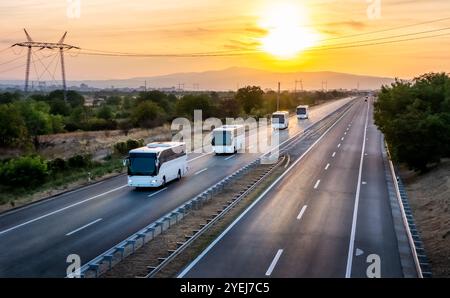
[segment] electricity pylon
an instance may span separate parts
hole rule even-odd
[[[24,47],[28,48],[27,53],[27,60],[25,76],[25,89],[24,87],[25,92],[28,92],[29,81],[29,77],[30,69],[32,48],[47,49],[59,49],[60,55],[61,68],[62,76],[62,80],[64,95],[64,100],[68,99],[66,95],[67,91],[64,58],[64,51],[72,49],[79,49],[81,48],[71,45],[63,43],[68,32],[65,32],[61,38],[57,43],[43,42],[34,42],[28,33],[25,28],[24,30],[27,40],[27,41],[14,44],[12,47],[17,46]]]

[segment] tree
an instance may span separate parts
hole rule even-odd
[[[138,97],[137,100],[138,103],[145,101],[151,101],[155,103],[159,106],[169,115],[171,115],[174,109],[174,104],[176,100],[176,97],[172,95],[168,96],[168,95],[160,91],[156,90],[151,90],[153,91],[144,92],[140,92]]]
[[[136,126],[140,126],[146,128],[150,128],[162,123],[165,119],[163,117],[164,112],[162,110],[156,103],[149,101],[144,101],[134,108],[131,115],[131,120]]]
[[[84,98],[81,94],[77,92],[72,90],[68,90],[66,93],[67,98],[67,102],[72,108],[82,106],[84,105]],[[64,91],[62,90],[55,90],[48,94],[47,99],[49,101],[56,99],[59,99],[64,100]]]
[[[19,110],[16,106],[12,105],[0,105],[0,146],[4,147],[7,146],[11,146],[22,143],[28,139],[28,133],[25,122]]]
[[[223,99],[219,101],[219,104],[218,111],[221,117],[225,118],[228,117],[235,118],[239,116],[241,112],[242,109],[238,101],[235,97],[229,97]]]
[[[13,186],[28,187],[32,187],[44,182],[47,177],[48,173],[47,165],[45,161],[41,158],[37,156],[25,156],[13,159],[12,159],[3,165],[0,172],[1,182],[6,185]]]
[[[57,115],[68,116],[70,113],[71,108],[70,107],[63,99],[58,99],[56,98],[49,101],[50,109],[50,113],[54,115]]]
[[[392,156],[396,161],[406,163],[410,168],[415,170],[426,171],[429,164],[439,162],[441,158],[450,157],[450,78],[445,74],[429,73],[415,79],[410,83],[397,80],[389,87],[383,86],[374,107],[374,113],[375,123],[384,134],[391,150]]]
[[[52,133],[52,123],[51,118],[49,114],[50,109],[49,105],[45,102],[36,101],[32,100],[27,100],[25,101],[19,101],[14,103],[18,108],[25,122],[29,136],[33,138],[33,142],[36,149],[39,145],[38,136],[40,135]]]
[[[3,93],[0,93],[0,104],[4,104],[13,102],[18,100],[21,98],[20,93],[16,92],[13,93],[7,92]]]
[[[241,88],[237,91],[236,98],[242,107],[245,113],[249,114],[252,109],[261,107],[262,103],[262,97],[264,93],[264,92],[260,87],[256,86],[246,86],[248,87]]]
[[[111,107],[107,105],[102,105],[97,112],[97,117],[106,120],[111,120],[113,117],[113,113]]]
[[[202,110],[202,117],[207,118],[212,117],[216,115],[216,108],[215,104],[208,95],[201,94],[203,95],[186,95],[176,103],[176,111],[177,115],[192,118],[195,110]]]

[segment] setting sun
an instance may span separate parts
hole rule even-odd
[[[259,26],[267,31],[266,35],[260,39],[262,50],[281,59],[289,59],[298,55],[301,51],[313,46],[318,42],[318,34],[308,26],[307,14],[305,8],[297,4],[292,4],[284,3],[269,7],[266,10],[263,14],[260,21]]]

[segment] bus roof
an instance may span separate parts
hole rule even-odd
[[[298,105],[297,108],[309,108],[309,106],[307,105]]]
[[[287,111],[277,111],[272,114],[273,115],[282,115],[289,114],[289,112]]]
[[[146,145],[146,146],[130,150],[130,153],[158,153],[165,150],[170,149],[172,149],[181,146],[185,146],[185,142],[154,142]]]
[[[220,127],[214,129],[213,131],[232,131],[243,127],[243,125],[224,125]]]

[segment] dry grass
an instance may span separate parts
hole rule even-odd
[[[418,230],[419,230],[429,259],[431,264],[433,276],[438,277],[450,277],[450,161],[447,160],[429,172],[419,176],[407,171],[402,171],[402,175],[408,195]]]

